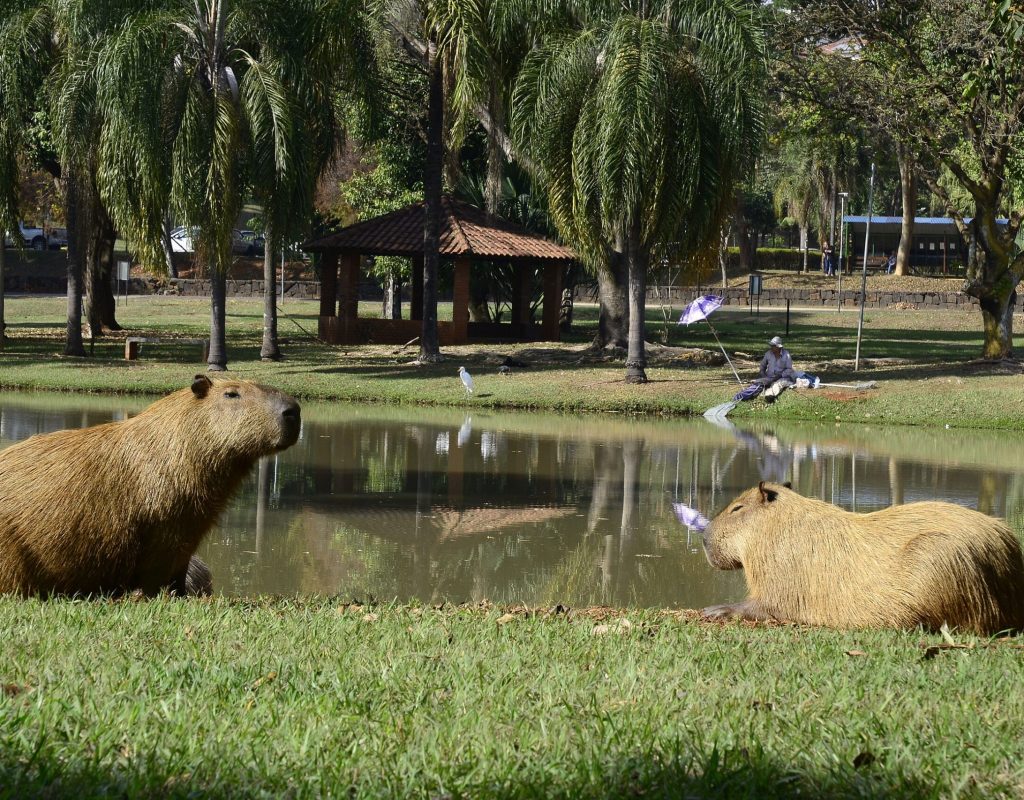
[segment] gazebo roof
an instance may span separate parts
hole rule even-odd
[[[521,227],[496,217],[490,218],[480,209],[446,195],[442,199],[440,234],[440,253],[442,257],[466,256],[483,259],[516,259],[566,261],[575,259],[575,253],[570,249],[532,233]],[[422,201],[397,211],[356,223],[323,238],[306,242],[302,248],[309,252],[336,252],[375,255],[413,256],[422,254],[425,207]]]

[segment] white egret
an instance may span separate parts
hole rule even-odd
[[[474,390],[473,380],[470,374],[466,370],[464,366],[460,366],[458,372],[468,396],[472,394]]]

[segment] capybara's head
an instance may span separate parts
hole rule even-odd
[[[260,457],[286,449],[298,440],[301,422],[299,405],[291,396],[271,387],[243,380],[212,379],[200,373],[192,382],[190,415],[195,414],[196,430],[209,437],[209,443],[224,454],[235,458],[256,460]]]
[[[770,484],[763,482],[739,495],[711,520],[703,534],[704,550],[710,564],[720,570],[742,569],[747,542],[773,528],[777,523],[775,519],[787,496],[794,495],[789,484]]]

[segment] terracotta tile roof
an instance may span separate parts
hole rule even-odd
[[[468,256],[481,259],[494,258],[557,260],[575,260],[575,253],[568,248],[543,238],[505,220],[494,218],[489,221],[482,210],[445,195],[442,200],[440,252],[443,257]],[[393,255],[410,256],[423,253],[424,203],[420,202],[394,212],[356,223],[326,237],[306,242],[302,249],[311,252],[335,251],[370,255]]]

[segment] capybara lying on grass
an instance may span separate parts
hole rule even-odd
[[[190,387],[171,394],[126,421],[35,436],[0,452],[0,591],[30,594],[84,594],[135,591],[154,594],[165,588],[182,593],[208,594],[212,585],[208,567],[192,555],[247,472],[260,457],[288,448],[299,438],[300,410],[295,400],[275,389],[246,381],[214,380],[198,374]]]
[[[706,618],[740,617],[753,620],[771,619],[841,628],[882,627],[939,629],[942,625],[983,634],[1024,628],[1024,561],[1019,540],[1004,523],[973,510],[945,502],[923,502],[891,507],[874,513],[850,513],[831,504],[801,496],[785,485],[762,483],[740,495],[712,520],[704,532],[704,549],[711,565],[721,569],[744,569],[749,595],[742,603],[704,608]]]

